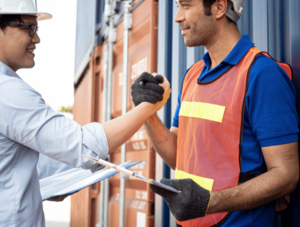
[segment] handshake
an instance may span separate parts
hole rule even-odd
[[[131,94],[134,105],[137,106],[143,102],[146,102],[151,103],[155,105],[157,111],[163,107],[163,106],[167,101],[169,97],[171,92],[170,85],[166,77],[154,73],[153,75],[149,74],[148,72],[144,72],[137,78],[131,87]]]

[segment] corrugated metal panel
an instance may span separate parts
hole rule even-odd
[[[86,124],[90,123],[94,121],[94,89],[95,85],[94,82],[92,64],[90,63],[85,70],[82,77],[82,82],[81,80],[80,86],[75,89],[74,100],[73,115],[74,113],[74,120],[78,122],[82,126]]]
[[[159,1],[159,12],[158,19],[159,17],[158,36],[158,59],[157,63],[158,73],[165,75],[172,84],[172,32],[173,28],[172,17],[172,9],[174,2],[173,0],[165,0],[163,1]],[[155,226],[169,226],[170,222],[169,213],[169,209],[166,203],[160,196],[156,195],[155,198]],[[156,156],[156,179],[158,181],[164,177],[166,178],[170,178],[170,168],[166,165],[158,154]],[[172,95],[166,104],[158,113],[159,118],[163,120],[164,124],[169,128],[171,125],[171,117],[170,119],[173,96]]]
[[[267,51],[277,60],[289,63],[293,67],[294,73],[294,83],[297,89],[297,101],[298,111],[300,114],[300,32],[300,0],[261,0],[257,1],[253,0],[248,0],[245,5],[244,17],[237,23],[242,34],[249,34],[251,40],[263,51]],[[168,74],[172,79],[172,106],[171,104],[172,113],[167,116],[161,113],[165,122],[169,122],[175,112],[177,104],[177,99],[183,74],[194,63],[202,59],[204,52],[204,47],[187,48],[184,44],[178,24],[173,21],[173,27],[170,28],[170,20],[174,20],[177,10],[176,4],[173,4],[173,16],[165,13],[172,4],[166,1],[159,1],[159,35],[158,72]],[[300,213],[300,185],[292,195],[292,204],[289,210],[279,215],[282,223],[278,222],[278,226],[292,226],[291,221],[294,220],[294,226],[299,226],[300,220],[299,211]],[[161,203],[156,205],[156,219],[155,226],[161,226],[163,216],[158,216],[163,212]],[[162,162],[157,162],[156,166],[157,175],[163,176],[161,172],[163,168]],[[172,37],[166,38],[167,26],[171,31]],[[171,216],[170,226],[175,226],[175,219]],[[166,48],[172,42],[172,51]],[[172,55],[172,62],[171,66],[167,63]],[[166,69],[166,67],[171,67],[171,72]],[[170,174],[174,179],[174,171]]]
[[[77,122],[82,126],[92,122],[96,121],[98,117],[98,109],[94,107],[96,107],[98,103],[97,95],[95,95],[99,93],[99,88],[100,84],[99,75],[94,73],[97,69],[97,55],[92,56],[87,66],[82,74],[80,85],[75,89],[74,105],[73,109],[74,119]],[[71,220],[70,227],[86,227],[95,226],[96,221],[97,217],[96,213],[98,197],[100,188],[99,183],[84,189],[75,194],[71,196],[71,201],[72,205],[71,210]]]
[[[114,62],[112,78],[112,101],[111,118],[119,117],[122,113],[122,91],[123,86],[128,86],[128,92],[127,109],[129,110],[134,107],[130,94],[130,88],[136,78],[144,71],[157,71],[157,27],[158,3],[152,0],[144,0],[132,13],[132,27],[129,32],[128,69],[128,84],[123,84],[123,52],[124,36],[123,21],[116,26],[117,32],[117,37],[113,47]],[[154,194],[150,189],[149,185],[131,178],[126,179],[125,198],[125,226],[139,227],[141,226],[150,227],[154,227],[154,215],[153,211],[154,201]],[[126,144],[126,160],[139,161],[143,162],[134,169],[146,177],[155,178],[155,169],[151,167],[155,165],[155,152],[152,146],[143,126]],[[110,179],[109,216],[109,226],[114,227],[119,226],[120,192],[120,175],[116,175]],[[119,149],[112,153],[110,157],[111,162],[116,163],[121,163],[121,154]]]
[[[105,24],[105,18],[104,11],[103,13],[104,8],[102,8],[101,16],[100,14],[101,22],[97,25],[102,27],[97,28],[98,34],[98,39],[97,43],[98,45],[102,45],[102,42],[107,39],[108,35],[108,26],[109,25]],[[123,20],[124,7],[124,3],[121,2],[121,3],[115,11],[114,19],[115,25],[116,26],[118,26]],[[132,0],[132,11],[134,11],[139,5],[145,1],[146,0]],[[97,0],[103,2],[106,0]]]
[[[75,194],[71,196],[71,217],[70,226],[73,227],[88,227],[90,226],[89,209],[88,210],[89,204],[88,205],[89,197],[89,188],[86,188]]]
[[[279,61],[286,62],[292,66],[294,73],[294,77],[293,81],[297,90],[297,103],[298,113],[300,113],[300,85],[299,81],[300,77],[300,26],[299,28],[300,20],[300,4],[299,0],[282,0],[278,1],[268,0],[262,0],[258,1],[248,1],[245,7],[246,11],[244,16],[239,23],[239,27],[242,32],[250,34],[250,38],[256,45],[256,46],[262,50],[268,51],[272,57]],[[292,226],[299,226],[300,220],[299,211],[300,213],[300,188],[298,183],[297,189],[291,194],[291,206],[285,211],[277,214],[277,223],[279,227]]]
[[[77,82],[88,63],[92,54],[94,49],[95,38],[96,32],[95,34],[96,22],[96,0],[77,0],[77,17],[76,40],[75,64],[75,75],[74,82],[77,83]]]
[[[103,123],[103,109],[104,89],[104,84],[103,86],[104,78],[104,70],[105,72],[104,65],[104,60],[103,62],[104,56],[104,46],[96,46],[94,56],[94,60],[95,64],[94,69],[94,73],[96,77],[96,85],[98,89],[95,89],[95,93],[96,95],[95,100],[96,98],[95,103],[96,107],[95,108],[95,121],[102,123]]]
[[[157,71],[157,32],[158,2],[151,0],[144,1],[135,1],[134,3],[140,3],[133,12],[133,21],[129,39],[128,83],[126,86],[130,88],[135,79],[144,71]],[[75,120],[82,124],[86,124],[92,121],[97,121],[102,122],[103,102],[103,79],[105,71],[105,64],[104,51],[106,43],[104,41],[102,46],[96,46],[88,64],[81,75],[80,79],[75,90],[74,115]],[[150,189],[148,184],[130,178],[126,180],[126,197],[125,218],[126,226],[140,226],[140,223],[145,223],[145,227],[154,227],[154,194]],[[154,149],[146,135],[145,129],[141,128],[127,143],[127,149],[126,160],[141,161],[143,162],[135,169],[146,177],[155,178],[155,169],[151,167],[155,165],[155,154]],[[72,221],[71,226],[94,226],[95,220],[95,202],[98,194],[98,183],[94,188],[90,186],[90,194],[86,195],[86,189],[80,192],[72,197]],[[113,90],[112,110],[111,113],[113,119],[121,115],[122,101],[123,53],[123,24],[121,21],[117,26],[117,39],[114,45],[114,51],[113,80],[112,84]],[[110,179],[109,212],[109,226],[118,226],[119,216],[120,176],[118,175]],[[111,162],[120,163],[121,159],[120,152],[120,148],[110,156]],[[128,89],[128,110],[133,108],[133,104],[130,98],[130,89]],[[98,199],[99,203],[103,202]],[[117,17],[121,17],[120,13]]]

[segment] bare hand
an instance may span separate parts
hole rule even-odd
[[[171,92],[170,84],[166,77],[166,76],[163,75],[164,79],[163,83],[158,84],[164,88],[163,100],[153,105],[157,106],[156,107],[156,111],[160,110],[166,103],[168,100],[170,96]],[[151,74],[154,76],[159,75],[156,73]]]
[[[64,201],[64,199],[71,195],[72,195],[75,193],[71,194],[55,197],[47,200],[47,201],[56,202],[60,202]]]

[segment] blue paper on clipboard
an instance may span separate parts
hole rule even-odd
[[[120,172],[113,169],[104,169],[94,173],[90,171],[79,168],[74,168],[46,178],[40,180],[40,189],[43,202],[44,201],[59,196],[71,194],[108,178]],[[136,165],[142,162],[128,163],[121,164],[120,166],[127,169]]]

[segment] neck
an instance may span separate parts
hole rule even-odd
[[[211,60],[211,64],[210,69],[211,69],[215,67],[221,63],[229,54],[242,37],[236,25],[232,23],[225,27],[223,26],[221,30],[217,33],[213,40],[207,45],[204,47],[208,50]]]
[[[14,65],[8,63],[10,62],[6,60],[8,59],[4,58],[6,57],[0,56],[0,61],[10,68],[15,72],[19,69],[16,68],[12,66]]]

